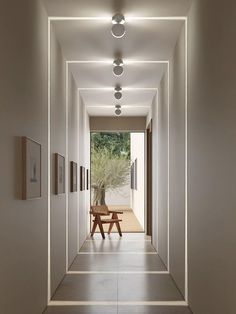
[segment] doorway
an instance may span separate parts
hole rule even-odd
[[[145,224],[144,220],[145,214],[145,172],[144,163],[145,152],[144,148],[145,136],[144,132],[91,132],[91,139],[90,143],[91,147],[91,205],[107,205],[110,210],[119,210],[123,211],[121,226],[122,232],[145,232]],[[89,223],[92,228],[92,216]],[[107,231],[108,226],[105,226],[105,231]],[[114,227],[114,232],[118,231]]]

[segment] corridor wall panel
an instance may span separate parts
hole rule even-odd
[[[158,153],[157,157],[158,161],[158,229],[158,252],[160,256],[167,267],[168,261],[168,72],[166,71],[160,83],[158,97],[158,110],[157,114],[158,120],[158,126],[157,130],[158,138]]]
[[[65,63],[59,43],[58,43],[54,34],[53,28],[51,28],[51,126],[51,140],[50,138],[51,146],[51,289],[52,295],[55,291],[55,290],[64,276],[66,268],[66,194],[55,195],[55,153],[58,153],[65,157],[66,155],[66,109],[65,102],[66,104],[65,93]]]
[[[9,314],[41,314],[47,303],[47,175],[47,33],[47,16],[40,2],[36,0],[10,1],[1,2],[0,19],[1,23],[0,32],[1,43],[0,56],[0,141],[1,145],[0,152],[1,167],[0,186],[0,246],[1,250],[0,267],[0,313]],[[42,198],[26,201],[21,200],[22,187],[21,182],[22,177],[21,150],[21,136],[29,137],[42,144]]]
[[[80,95],[78,95],[79,111],[79,162],[80,166],[84,166],[85,168],[90,169],[90,135],[89,118],[82,99]],[[90,190],[79,191],[79,230],[78,234],[79,238],[79,245],[78,249],[80,248],[86,239],[89,233],[90,221],[90,217],[89,213],[90,209]]]
[[[68,151],[69,157],[68,155],[69,162],[73,161],[77,163],[77,170],[78,168],[79,159],[78,152],[78,148],[79,144],[78,137],[78,113],[77,92],[77,88],[73,77],[71,73],[69,73],[68,82]],[[79,178],[79,174],[77,171],[77,188],[78,188],[77,192],[69,193],[68,206],[68,261],[69,267],[77,254],[78,240],[77,232],[78,222],[78,197],[79,191],[78,193],[79,187],[78,183]],[[70,182],[70,172],[69,174],[69,184]]]
[[[147,127],[152,119],[152,145],[153,143],[152,152],[153,153],[152,160],[153,160],[152,167],[152,189],[153,187],[152,196],[152,243],[156,250],[158,251],[158,150],[159,152],[158,145],[158,91],[157,93],[153,100],[152,105],[152,111],[151,109],[147,118]]]
[[[200,0],[194,1],[189,15],[188,64],[189,71],[188,76],[188,208],[189,216],[188,223],[189,245],[189,301],[194,314],[234,314],[236,306],[235,292],[236,288],[236,273],[235,269],[236,261],[236,195],[235,191],[236,181],[236,107],[235,103],[236,97],[236,43],[235,39],[236,21],[236,2],[229,0],[225,1]]]
[[[169,197],[170,205],[170,216],[169,220],[170,236],[170,272],[183,295],[185,294],[185,28],[183,26],[178,40],[174,50],[173,55],[170,61],[170,145],[170,193]]]

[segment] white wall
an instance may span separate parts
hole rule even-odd
[[[157,221],[158,243],[158,253],[167,267],[168,265],[168,76],[167,71],[161,81],[159,88],[158,99],[158,109],[157,114],[158,120],[157,122],[158,146],[157,156],[153,156],[153,163],[157,158],[158,164],[158,217]],[[154,120],[152,124],[155,124]]]
[[[169,220],[170,236],[169,240],[170,246],[170,271],[174,279],[183,295],[185,294],[185,28],[183,26],[172,57],[170,61],[170,109],[169,113],[170,125],[170,141],[169,146],[170,162],[169,209]]]
[[[236,195],[235,191],[236,179],[236,108],[235,104],[236,94],[236,43],[235,39],[236,21],[236,2],[231,0],[222,1],[204,0],[198,0],[193,2],[189,17],[189,26],[188,49],[189,55],[188,66],[189,70],[188,75],[188,208],[189,216],[188,220],[189,250],[189,301],[194,314],[231,314],[235,313],[236,304],[235,300],[236,282],[236,274],[235,270],[236,260],[236,230],[235,226],[236,218]]]
[[[58,153],[65,157],[66,153],[66,109],[65,102],[66,104],[65,95],[65,61],[63,57],[61,49],[57,41],[52,27],[51,32],[51,125],[51,137],[50,141],[51,145],[51,204],[51,257],[51,293],[53,294],[65,274],[66,268],[66,223],[65,219],[66,215],[66,194],[56,195],[55,192],[55,167],[55,153]]]
[[[71,160],[72,161],[77,162],[77,179],[79,183],[79,160],[78,149],[79,145],[78,140],[79,136],[78,115],[78,111],[77,88],[73,76],[69,72],[68,89],[68,155],[69,164]],[[72,263],[77,253],[78,245],[78,221],[79,189],[79,185],[77,184],[78,192],[69,192],[68,203],[68,266]],[[69,176],[69,185],[70,183],[70,174]],[[70,167],[70,163],[68,166]]]
[[[0,189],[0,246],[1,250],[0,267],[0,313],[9,314],[41,314],[46,305],[47,299],[47,172],[47,16],[39,0],[23,0],[19,2],[10,0],[1,3],[0,18],[1,22],[0,33],[1,40],[0,59],[0,132],[1,152],[0,156],[1,164]],[[22,177],[21,150],[21,136],[28,136],[42,144],[42,198],[28,201],[21,200],[22,185],[21,181]]]
[[[142,227],[144,228],[144,194],[145,193],[144,186],[145,179],[144,162],[145,162],[144,157],[144,133],[140,132],[142,133],[132,133],[130,134],[131,156],[131,161],[134,162],[137,158],[137,190],[133,189],[131,191],[131,207],[133,210]]]
[[[121,205],[125,206],[130,207],[131,203],[130,188],[130,183],[125,186],[117,189],[113,191],[107,191],[106,194],[106,204],[109,205]]]
[[[152,122],[152,190],[153,188],[152,195],[152,244],[158,252],[158,154],[159,150],[158,143],[158,93],[157,93],[154,98],[152,103],[152,107],[147,118],[147,127],[149,124],[151,120]]]
[[[86,169],[90,169],[90,135],[89,118],[87,113],[82,99],[78,93],[79,110],[78,114],[79,124],[79,167],[83,165]],[[90,217],[89,213],[90,209],[90,190],[79,191],[79,206],[78,208],[79,212],[78,219],[79,231],[78,235],[79,239],[79,248],[81,247],[89,233],[90,223]]]

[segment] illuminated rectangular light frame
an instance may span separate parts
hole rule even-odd
[[[161,20],[159,21],[169,20],[173,21],[178,20],[184,21],[185,27],[185,300],[182,305],[188,305],[188,194],[187,196],[188,188],[188,150],[187,152],[188,144],[188,43],[188,20],[186,16],[171,17],[127,17],[126,21],[139,20]],[[50,94],[51,88],[50,84],[51,76],[51,56],[50,52],[51,44],[51,38],[50,33],[52,21],[86,20],[110,21],[111,17],[105,16],[107,17],[48,17],[48,176],[47,174],[48,182],[48,294],[48,305],[55,305],[55,301],[51,301],[51,248],[50,243],[51,239],[50,234],[51,230],[50,226],[51,222],[50,216],[51,212],[51,203],[50,205],[51,197],[50,184],[51,178],[50,171],[51,163],[50,156],[51,152],[50,145],[50,126],[51,92]],[[66,273],[68,270],[68,192],[67,190],[66,199],[66,258]],[[169,69],[168,72],[168,205],[169,203],[169,126]],[[66,156],[66,160],[68,160],[68,100],[66,100]],[[169,268],[169,204],[167,209],[168,215],[168,270]],[[67,99],[68,97],[68,75],[66,75],[67,81]],[[67,72],[68,70],[68,65],[71,61],[66,61]],[[144,61],[137,61],[133,60],[133,63],[140,63]],[[140,302],[134,302],[136,306]],[[109,62],[107,61],[99,61],[102,62]],[[170,304],[171,302],[165,302]],[[67,178],[68,174],[66,174]]]

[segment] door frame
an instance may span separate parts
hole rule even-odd
[[[147,158],[146,171],[146,183],[147,181],[146,190],[146,234],[150,236],[152,236],[152,217],[153,219],[152,210],[152,199],[153,179],[152,169],[153,167],[152,153],[153,149],[152,136],[152,121],[151,119],[146,129],[146,154]]]

